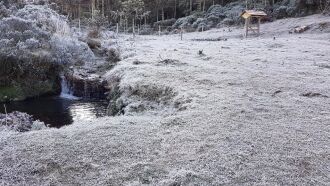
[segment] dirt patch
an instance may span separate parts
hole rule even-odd
[[[301,94],[301,96],[311,98],[315,97],[319,97],[328,98],[328,96],[326,95],[324,95],[320,93],[310,92],[305,93]]]
[[[192,39],[192,41],[226,41],[229,39],[220,37],[218,38],[204,38]]]
[[[272,97],[274,97],[278,94],[282,93],[284,91],[278,90],[276,91],[272,94]]]
[[[321,68],[323,68],[330,69],[330,65],[326,64],[318,64],[317,66]]]
[[[174,65],[178,66],[180,65],[184,65],[187,63],[182,63],[178,60],[172,59],[165,59],[160,61],[159,61],[157,65]]]

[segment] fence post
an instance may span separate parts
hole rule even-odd
[[[161,34],[161,26],[159,24],[159,37]]]
[[[133,17],[133,36],[135,39],[135,19]]]
[[[138,25],[138,35],[140,35],[140,25]]]
[[[119,24],[117,23],[116,27],[117,25],[116,32],[118,36],[119,30]]]
[[[183,40],[183,30],[181,26],[180,37],[181,35],[181,40]]]

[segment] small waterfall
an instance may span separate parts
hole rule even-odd
[[[87,81],[84,81],[84,96],[82,97],[86,98],[90,98],[89,94],[89,90],[88,83]]]
[[[65,76],[62,76],[61,79],[61,92],[60,97],[62,98],[76,100],[79,98],[75,96],[74,96],[71,91],[69,85],[69,84],[66,79]]]

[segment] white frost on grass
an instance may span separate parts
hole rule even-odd
[[[134,42],[124,36],[122,42],[126,58],[105,75],[110,80],[119,79],[119,87],[123,93],[120,98],[127,100],[128,106],[138,103],[143,105],[158,104],[157,100],[163,96],[146,96],[145,87],[147,91],[171,89],[174,93],[165,104],[161,102],[160,108],[138,112],[129,109],[124,116],[100,118],[90,122],[78,123],[59,129],[50,129],[19,134],[0,132],[0,184],[19,185],[180,185],[329,185],[330,163],[329,159],[330,111],[329,97],[330,71],[326,64],[329,64],[329,32],[323,32],[290,35],[284,30],[290,30],[283,20],[262,25],[262,31],[269,32],[261,37],[254,37],[242,40],[238,36],[243,30],[235,29],[231,32],[221,30],[212,30],[202,33],[185,34],[182,42],[179,35],[157,36],[141,36]],[[286,21],[295,21],[297,25],[314,24],[329,17],[313,16]],[[193,41],[193,39],[216,38],[221,36],[229,37],[227,41]],[[182,106],[174,106],[177,99]],[[204,55],[199,55],[199,50],[203,50]],[[280,29],[280,34],[275,29]]]

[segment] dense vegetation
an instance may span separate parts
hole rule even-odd
[[[70,30],[66,18],[58,14],[53,10],[44,6],[27,5],[23,8],[17,10],[14,5],[7,9],[2,2],[0,5],[3,18],[0,21],[0,101],[21,100],[32,97],[48,94],[58,94],[61,88],[60,83],[60,72],[64,65],[73,64],[77,62],[85,61],[92,58],[93,54],[86,44],[70,37]]]
[[[223,6],[232,3],[239,3],[246,8],[251,9],[255,8],[260,9],[274,10],[279,8],[281,6],[286,6],[303,9],[300,11],[309,10],[305,14],[311,13],[310,11],[324,10],[326,6],[329,6],[329,0],[253,0],[209,0],[133,0],[76,0],[72,1],[64,0],[51,0],[58,4],[61,11],[69,16],[70,18],[75,19],[84,16],[92,16],[98,13],[106,17],[111,21],[114,21],[120,19],[126,19],[133,16],[140,20],[141,19],[147,18],[148,22],[151,23],[161,20],[184,17],[192,14],[196,12],[205,12],[212,6],[216,4]]]
[[[103,47],[98,39],[101,29],[142,34],[152,34],[160,31],[165,34],[175,33],[182,28],[186,31],[201,31],[216,27],[222,27],[240,24],[242,20],[239,15],[245,9],[260,9],[266,11],[269,16],[266,21],[288,17],[304,16],[315,13],[325,13],[329,10],[330,0],[310,0],[306,1],[298,0],[239,0],[235,1],[225,0],[117,0],[37,0],[33,1],[23,0],[0,0],[0,86],[0,101],[17,100],[47,94],[57,94],[60,90],[60,80],[59,75],[64,64],[82,64],[93,61],[95,52],[102,57],[108,56],[110,61],[118,61],[118,59],[113,60],[112,53],[107,51],[107,47]],[[72,37],[73,34],[81,34],[74,31],[69,27],[84,28],[89,31],[88,38]]]

